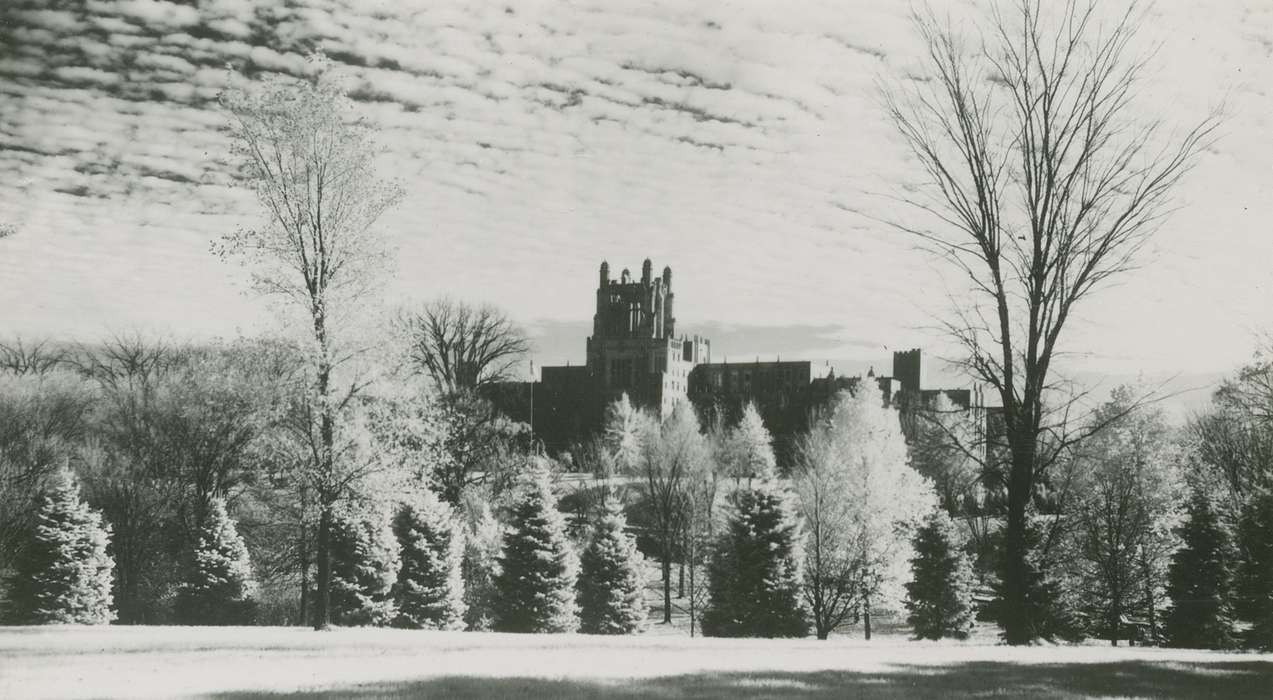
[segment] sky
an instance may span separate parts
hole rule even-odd
[[[716,357],[830,360],[852,369],[884,364],[893,349],[923,347],[940,356],[944,341],[934,328],[962,291],[915,242],[872,220],[891,213],[886,196],[919,176],[882,111],[877,86],[922,72],[906,2],[790,0],[739,2],[528,0],[513,2],[249,0],[5,0],[0,12],[0,222],[18,233],[0,241],[0,334],[90,341],[115,333],[136,331],[189,338],[270,332],[279,316],[247,289],[243,272],[209,253],[219,235],[262,220],[252,195],[234,185],[225,115],[214,102],[233,68],[303,75],[308,52],[321,49],[344,71],[360,110],[380,128],[383,173],[403,184],[407,197],[381,223],[397,253],[378,309],[444,295],[501,306],[532,331],[539,365],[583,361],[600,261],[638,273],[644,257],[673,268],[679,330],[713,337]],[[1150,373],[1214,378],[1248,360],[1273,313],[1273,3],[1159,1],[1146,13],[1139,41],[1157,52],[1135,103],[1138,117],[1188,127],[1222,104],[1225,116],[1218,138],[1179,191],[1179,208],[1164,224],[1136,270],[1080,308],[1068,334],[1067,368],[1114,377]],[[945,0],[936,9],[962,26],[980,2]]]

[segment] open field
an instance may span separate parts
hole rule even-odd
[[[0,628],[0,697],[258,697],[282,694],[328,697],[460,697],[587,698],[607,693],[626,698],[807,698],[1012,697],[1077,698],[1081,697],[1268,698],[1273,694],[1273,656],[1099,646],[1010,648],[976,644],[908,642],[894,636],[877,640],[711,640],[650,636],[607,638],[572,635],[521,635],[353,629],[319,633],[297,628],[47,627],[43,628]]]

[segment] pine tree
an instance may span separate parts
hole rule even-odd
[[[255,617],[255,602],[253,598],[255,590],[248,550],[233,521],[228,514],[223,500],[215,497],[210,503],[193,556],[193,563],[177,595],[175,610],[177,620],[183,624],[202,625],[236,625],[251,624]]]
[[[1178,531],[1184,545],[1173,555],[1168,574],[1168,594],[1173,602],[1165,617],[1164,630],[1169,645],[1177,647],[1219,649],[1230,648],[1234,645],[1231,600],[1233,550],[1229,536],[1219,521],[1209,497],[1196,486],[1189,502],[1187,520]]]
[[[1242,558],[1238,566],[1236,581],[1239,594],[1239,603],[1236,607],[1239,617],[1251,625],[1242,635],[1243,646],[1266,651],[1273,650],[1273,492],[1265,490],[1252,495],[1243,510],[1238,529],[1242,552]]]
[[[709,601],[700,619],[704,636],[735,637],[803,637],[809,632],[809,619],[800,594],[802,574],[804,537],[793,494],[770,477],[738,493],[726,527],[716,543],[708,568]]]
[[[575,590],[578,573],[578,560],[566,533],[565,519],[558,509],[546,469],[539,467],[532,471],[512,507],[510,521],[499,560],[500,570],[494,581],[495,591],[493,630],[505,632],[574,632],[579,624]]]
[[[974,583],[974,574],[967,556],[962,550],[959,536],[951,519],[941,508],[935,508],[918,531],[914,540],[915,555],[912,560],[913,578],[906,586],[908,595],[905,605],[910,613],[908,619],[917,638],[934,640],[946,637],[966,639],[973,624],[972,594]]]
[[[34,526],[15,564],[15,574],[9,591],[10,619],[21,624],[108,624],[113,617],[111,584],[114,564],[107,552],[110,535],[109,526],[103,525],[101,516],[80,500],[78,482],[68,469],[63,469],[55,475],[36,512]]]
[[[400,563],[398,545],[387,514],[377,514],[361,517],[348,513],[337,513],[333,520],[331,537],[332,553],[332,573],[330,611],[332,620],[336,625],[351,626],[387,625],[395,618],[395,608],[392,593]]]
[[[644,628],[647,612],[644,596],[643,556],[637,551],[635,539],[626,533],[626,520],[617,499],[607,498],[605,504],[605,513],[596,524],[590,541],[581,558],[581,575],[579,583],[580,631],[589,634],[628,634],[640,631]]]
[[[394,626],[421,629],[458,630],[464,628],[464,585],[461,572],[463,549],[463,535],[449,505],[441,501],[431,490],[426,489],[416,499],[403,505],[394,519],[393,529],[401,549],[401,566],[398,573],[394,597],[398,608]]]

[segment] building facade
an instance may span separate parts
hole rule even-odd
[[[664,418],[682,401],[691,401],[706,421],[734,422],[747,403],[754,402],[773,436],[780,462],[789,458],[797,436],[807,431],[814,414],[840,391],[857,385],[858,377],[837,377],[831,368],[806,361],[712,363],[710,341],[704,338],[677,334],[671,267],[655,278],[651,261],[646,259],[638,279],[625,269],[614,279],[607,262],[601,262],[592,335],[586,340],[586,362],[584,366],[542,367],[540,381],[506,384],[495,388],[490,396],[510,417],[530,423],[538,437],[550,451],[567,450],[601,430],[607,405],[626,393],[632,402]],[[885,402],[927,405],[944,392],[955,407],[981,409],[981,395],[977,389],[926,389],[922,352],[915,349],[894,353],[891,377],[867,376],[879,384]]]

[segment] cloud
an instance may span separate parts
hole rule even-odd
[[[761,0],[728,4],[598,0],[530,0],[514,3],[200,0],[95,0],[49,6],[38,0],[8,0],[0,42],[14,48],[0,63],[0,220],[15,221],[25,234],[0,243],[0,326],[25,332],[80,335],[118,324],[153,324],[198,332],[222,332],[263,316],[260,302],[238,296],[239,273],[207,255],[209,240],[260,215],[249,193],[234,188],[224,117],[214,102],[230,64],[251,78],[268,71],[302,76],[307,53],[320,48],[344,68],[361,110],[381,127],[385,172],[403,183],[409,197],[382,222],[398,253],[391,299],[447,294],[499,304],[521,318],[588,326],[596,266],[603,257],[620,267],[651,257],[674,266],[682,328],[714,331],[728,352],[869,358],[873,347],[934,344],[930,327],[960,283],[938,273],[931,260],[869,218],[895,214],[881,194],[916,173],[879,111],[875,81],[923,72],[905,3]],[[1226,93],[1232,110],[1225,139],[1182,193],[1190,205],[1163,227],[1158,261],[1082,315],[1074,346],[1098,349],[1094,362],[1215,367],[1245,356],[1249,327],[1268,322],[1271,274],[1253,262],[1273,256],[1269,236],[1273,142],[1268,141],[1273,13],[1263,2],[1217,6],[1158,5],[1145,28],[1147,39],[1185,35],[1164,50],[1142,92],[1144,115],[1197,118]],[[952,16],[963,16],[971,0],[947,0]]]

